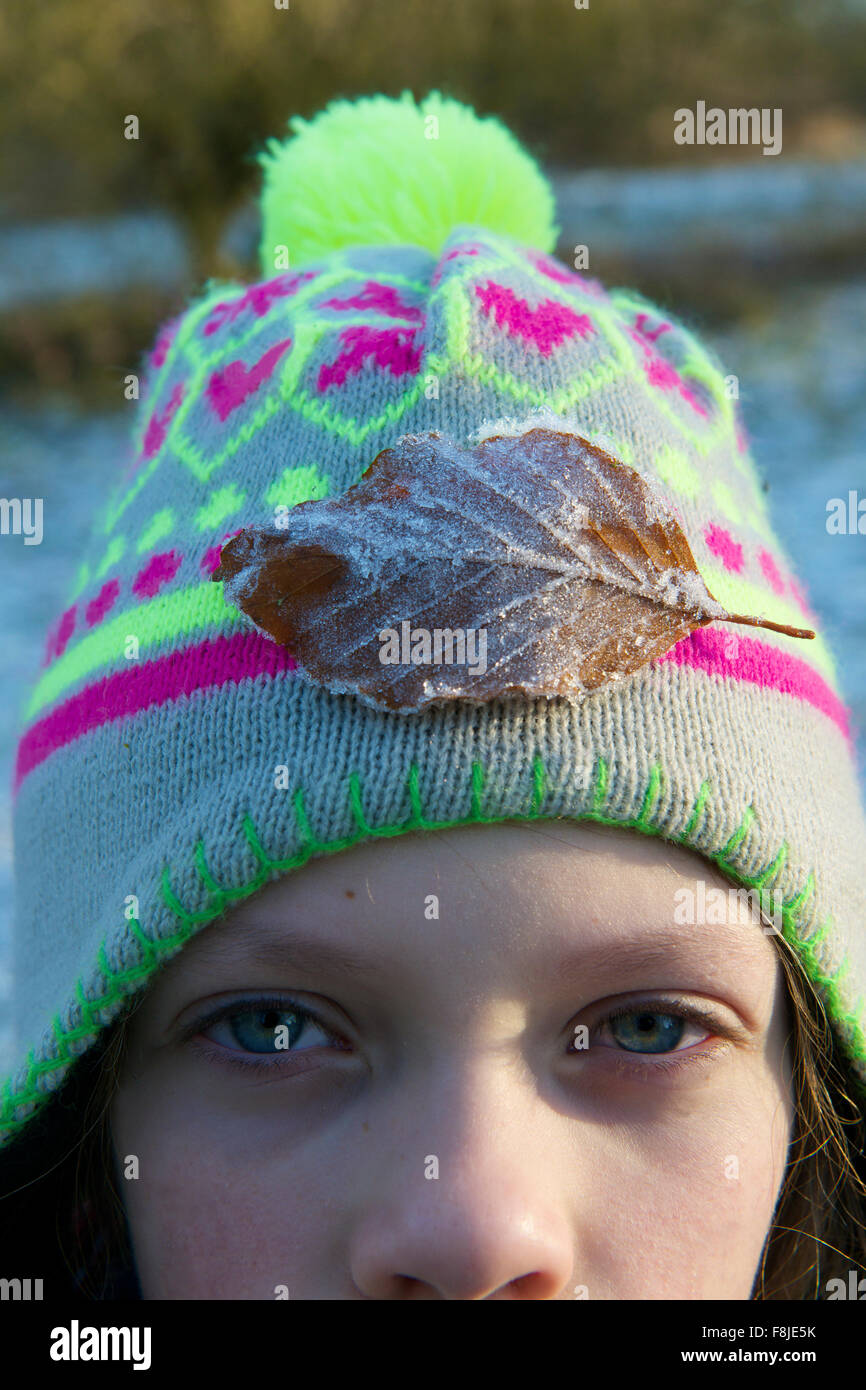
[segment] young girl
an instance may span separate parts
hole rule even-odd
[[[866,831],[834,662],[767,516],[761,487],[723,372],[685,326],[628,291],[609,292],[554,258],[553,196],[535,164],[500,124],[434,92],[418,106],[408,94],[335,103],[263,153],[262,280],[251,286],[215,284],[161,332],[148,361],[131,458],[95,529],[26,710],[14,779],[18,1059],[2,1093],[4,1275],[43,1279],[45,1297],[209,1299],[820,1299],[847,1296],[866,1254],[863,1105],[866,1094]]]

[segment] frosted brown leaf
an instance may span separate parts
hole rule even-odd
[[[213,580],[225,582],[224,599],[246,613],[261,631],[288,647],[306,677],[333,692],[352,693],[380,708],[404,712],[455,700],[484,702],[505,696],[580,698],[659,657],[694,629],[714,621],[736,621],[810,639],[814,632],[726,611],[705,587],[683,532],[655,484],[579,435],[535,427],[518,436],[494,436],[469,451],[438,433],[408,436],[377,455],[358,483],[336,498],[300,503],[290,510],[286,529],[246,528],[224,545]]]

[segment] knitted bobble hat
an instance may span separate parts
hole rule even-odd
[[[735,885],[764,890],[826,1007],[857,1081],[866,1085],[866,837],[846,712],[831,654],[768,518],[762,489],[720,367],[686,326],[628,290],[609,291],[554,258],[553,195],[535,163],[502,125],[434,92],[419,104],[408,94],[336,102],[263,152],[261,279],[249,285],[214,282],[160,332],[145,364],[132,445],[47,641],[43,664],[23,711],[14,780],[16,1061],[1,1093],[0,1138],[17,1135],[105,1028],[190,937],[270,880],[371,837],[500,820],[569,817],[625,826],[690,847],[720,867]],[[595,442],[653,486],[680,523],[703,581],[726,609],[817,631],[814,641],[709,621],[633,672],[576,700],[544,697],[443,702],[419,711],[389,711],[306,678],[288,648],[263,632],[212,577],[231,538],[247,527],[272,527],[297,504],[337,498],[358,482],[379,452],[432,431],[459,450],[541,425]]]

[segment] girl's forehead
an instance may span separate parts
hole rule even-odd
[[[308,863],[302,870],[266,885],[192,940],[177,959],[177,972],[224,981],[239,972],[259,971],[357,983],[409,980],[438,989],[437,976],[474,978],[480,986],[511,988],[524,977],[540,984],[580,981],[582,989],[617,982],[621,990],[655,981],[658,987],[704,987],[727,974],[741,972],[762,988],[773,981],[779,960],[749,897],[722,878],[707,861],[667,841],[573,822],[555,822],[546,827],[503,824],[400,837]]]
[[[618,827],[602,827],[586,822],[562,820],[535,824],[509,823],[463,826],[442,831],[415,833],[367,843],[337,855],[310,861],[302,870],[271,882],[249,900],[249,908],[259,917],[262,911],[296,910],[305,901],[343,900],[348,916],[359,914],[365,899],[379,908],[407,906],[440,889],[454,907],[469,908],[476,898],[529,901],[543,897],[547,905],[567,899],[590,892],[601,901],[616,903],[636,895],[664,909],[681,887],[701,883],[724,889],[730,886],[709,861],[671,842]]]

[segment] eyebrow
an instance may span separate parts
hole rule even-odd
[[[252,920],[240,929],[234,922],[231,936],[217,932],[207,940],[206,950],[208,957],[227,964],[259,965],[279,969],[290,967],[313,973],[330,969],[359,977],[370,977],[381,973],[385,961],[374,956],[360,954],[341,944],[299,934],[284,925]]]
[[[222,934],[218,928],[202,945],[208,959],[220,964],[258,966],[279,970],[290,968],[312,973],[334,971],[364,979],[381,976],[394,961],[393,955],[355,951],[343,943],[328,941],[296,931],[286,924],[253,919],[239,929],[236,922]],[[565,950],[549,957],[549,971],[554,978],[569,978],[581,973],[589,977],[627,969],[631,974],[680,961],[691,964],[697,952],[723,970],[727,962],[735,969],[744,965],[743,953],[735,950],[736,941],[757,947],[759,936],[757,925],[750,928],[757,934],[751,938],[749,924],[731,928],[719,924],[709,934],[688,938],[682,928],[647,938],[631,936],[590,946],[576,942]]]
[[[749,924],[744,924],[732,931],[720,925],[712,927],[712,934],[686,936],[681,928],[678,933],[636,938],[632,937],[613,942],[606,941],[582,954],[577,951],[566,951],[555,963],[556,973],[567,974],[577,966],[600,973],[626,965],[633,970],[649,969],[659,965],[669,965],[678,959],[693,959],[695,952],[700,952],[704,959],[711,958],[722,967],[729,962],[736,968],[744,963],[743,953],[735,951],[737,942],[755,947],[760,939],[759,928]]]

